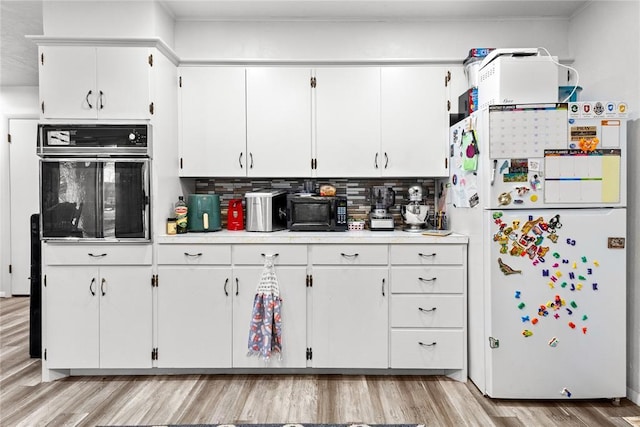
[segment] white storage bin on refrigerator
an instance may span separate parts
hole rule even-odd
[[[500,56],[482,67],[479,72],[478,81],[478,102],[480,110],[486,109],[489,105],[500,104],[545,103],[556,102],[558,98],[558,68],[550,56]]]

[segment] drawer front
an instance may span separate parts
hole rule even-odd
[[[168,245],[159,245],[158,250],[158,264],[171,265],[231,265],[231,245],[225,245],[189,244],[170,244]]]
[[[80,245],[68,244],[55,244],[47,243],[43,245],[43,260],[45,264],[52,265],[152,265],[152,244],[136,245],[125,244],[103,245],[98,245],[84,244]]]
[[[370,245],[313,245],[311,253],[312,264],[317,265],[384,265],[388,264],[388,246],[383,244],[372,244]]]
[[[395,265],[462,265],[465,261],[465,245],[433,244],[417,245],[411,244],[403,245],[391,245],[391,263]]]
[[[308,260],[307,255],[307,245],[294,245],[296,244],[278,245],[243,244],[233,246],[233,261],[234,265],[264,265],[265,255],[276,255],[275,260],[275,265],[306,265]]]
[[[425,296],[403,295],[393,295],[391,299],[391,327],[463,327],[464,323],[464,300],[462,296]]]
[[[463,267],[418,266],[414,267],[395,267],[391,266],[391,289],[392,293],[463,293],[464,289],[465,271]]]
[[[462,330],[450,330],[446,331],[425,329],[427,330],[391,330],[391,368],[420,369],[462,369],[464,357],[464,335]]]

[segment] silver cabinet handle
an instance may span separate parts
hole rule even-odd
[[[378,161],[377,163],[379,153],[376,152],[374,162],[375,169],[378,169]]]
[[[184,255],[190,257],[198,257],[202,256],[202,253],[193,254],[186,252],[184,252]]]
[[[229,278],[226,278],[225,282],[224,283],[224,290],[225,296],[228,296],[227,287],[227,283],[228,285]]]
[[[418,307],[418,310],[422,312],[432,312],[436,311],[437,307],[434,307],[430,309],[425,309],[421,307]]]
[[[107,256],[107,253],[97,254],[92,253],[88,253],[88,254],[90,257],[99,258]]]
[[[418,253],[419,256],[422,257],[428,258],[433,257],[437,256],[436,255],[436,253],[428,254]]]
[[[103,91],[99,91],[99,108],[100,110],[103,109],[104,106],[103,99],[104,94]]]
[[[382,296],[385,296],[385,280],[387,280],[383,278],[382,281]]]
[[[104,296],[106,294],[105,287],[106,280],[104,277],[101,282],[101,286],[100,287],[102,296]]]
[[[250,159],[250,169],[254,168],[253,167],[253,157],[251,152],[249,153]]]
[[[431,347],[436,345],[437,343],[438,342],[433,342],[430,344],[426,344],[422,342],[418,342],[418,343],[420,346]]]
[[[269,256],[278,257],[279,255],[279,253],[276,253]],[[268,256],[264,253],[261,253],[262,258],[263,257],[264,257]]]
[[[94,295],[95,297],[95,291],[93,290],[93,286],[96,280],[95,278],[92,278],[91,283],[90,281],[89,289],[93,297]]]
[[[89,96],[92,94],[92,90],[89,90],[86,95],[85,100],[90,109],[94,108],[93,107],[89,100]]]
[[[348,258],[355,258],[359,256],[359,254],[358,253],[350,254],[341,253],[340,252],[341,256]]]
[[[387,154],[385,151],[384,155],[385,159],[385,164],[384,168],[387,169],[388,165],[388,163],[389,159]]]
[[[239,156],[239,163],[241,170],[243,167],[242,161],[243,153],[244,152],[241,152]]]
[[[421,277],[419,277],[418,280],[422,282],[432,282],[437,281],[435,280],[438,278],[434,277],[430,279],[425,279]]]
[[[235,279],[236,283],[236,291],[235,295],[238,296],[239,294],[239,279],[237,278]]]

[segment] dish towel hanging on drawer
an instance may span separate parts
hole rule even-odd
[[[253,306],[248,343],[248,356],[258,356],[263,358],[267,362],[275,352],[282,358],[281,298],[280,297],[278,281],[275,273],[274,262],[276,255],[265,255],[265,262],[263,271],[257,289]]]

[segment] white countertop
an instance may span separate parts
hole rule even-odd
[[[262,244],[357,244],[365,243],[370,244],[408,243],[413,244],[431,243],[444,244],[468,244],[468,236],[454,233],[446,236],[433,236],[399,230],[391,231],[372,231],[368,230],[336,232],[293,232],[286,230],[271,232],[255,232],[222,230],[214,232],[200,232],[172,235],[161,235],[156,237],[155,241],[160,244],[176,243],[193,244],[236,244],[240,243],[249,244],[253,243]]]

